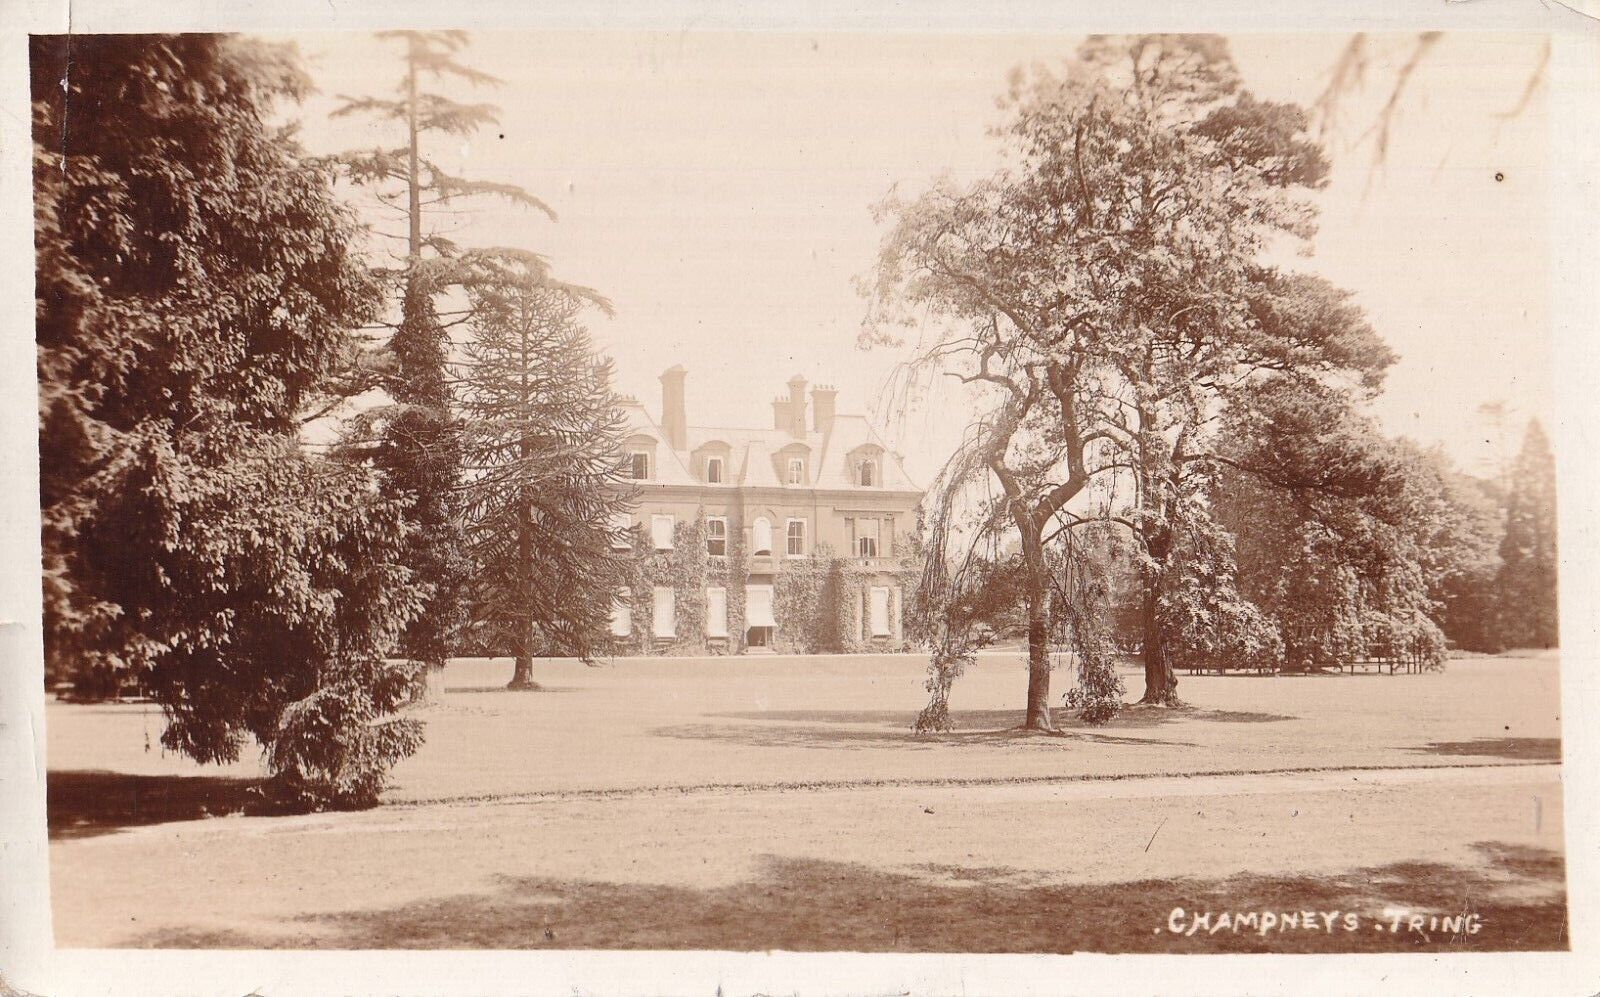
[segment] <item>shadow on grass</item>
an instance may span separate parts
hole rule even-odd
[[[259,793],[262,780],[211,776],[145,776],[97,770],[50,771],[47,775],[47,820],[50,839],[80,838],[112,833],[128,827],[244,813],[261,814],[276,812]]]
[[[1558,853],[1495,843],[1479,844],[1484,864],[1464,867],[1419,861],[1356,869],[1332,876],[1264,876],[1245,874],[1217,880],[1150,880],[1112,884],[1030,885],[1026,876],[1007,869],[926,867],[895,873],[854,864],[769,857],[756,880],[709,889],[540,878],[507,878],[493,891],[422,901],[384,910],[308,916],[284,935],[182,930],[156,933],[139,940],[145,947],[226,948],[285,947],[350,948],[496,948],[925,951],[976,952],[1364,952],[1480,950],[1563,950],[1568,948],[1563,863]],[[1178,906],[1190,924],[1197,912],[1276,912],[1353,912],[1360,918],[1356,930],[1295,927],[1173,934],[1166,926]],[[1478,933],[1390,931],[1392,907],[1423,915],[1477,915]]]
[[[957,710],[950,713],[954,731],[920,735],[911,729],[918,713],[911,711],[857,710],[784,710],[717,713],[708,717],[746,721],[738,725],[708,723],[659,728],[651,733],[660,736],[777,747],[863,748],[891,746],[916,749],[983,744],[1056,744],[1075,741],[1131,745],[1195,747],[1190,741],[1119,735],[1117,731],[1143,731],[1181,720],[1224,723],[1273,723],[1299,719],[1279,714],[1190,708],[1155,708],[1130,706],[1107,724],[1091,725],[1062,708],[1051,712],[1062,736],[1052,739],[1018,729],[1026,717],[1023,710]]]
[[[1561,761],[1561,742],[1558,738],[1507,737],[1503,738],[1481,738],[1469,741],[1435,742],[1410,749],[1417,753],[1452,756],[1481,757],[1494,757],[1514,760]]]
[[[492,685],[464,686],[446,686],[443,693],[447,696],[458,694],[509,693],[522,694],[549,693],[562,693],[582,691],[579,687],[567,686],[554,686],[541,683],[535,688],[510,689],[505,683]]]
[[[654,736],[737,744],[749,746],[848,749],[875,749],[889,747],[929,751],[958,746],[1001,745],[1057,747],[1072,741],[1130,745],[1196,747],[1192,742],[1164,740],[1146,737],[1128,737],[1085,730],[1063,729],[1056,738],[1018,729],[1023,715],[1018,712],[1015,725],[991,730],[959,730],[947,733],[920,735],[910,730],[909,726],[871,729],[783,724],[693,724],[656,728],[650,732]]]
[[[1144,729],[1184,720],[1226,723],[1269,723],[1297,720],[1294,716],[1259,712],[1201,709],[1192,707],[1154,708],[1129,704],[1112,721],[1092,729]],[[829,724],[874,724],[909,729],[916,719],[917,711],[868,710],[849,711],[829,710],[773,710],[718,713],[707,715],[711,717],[743,720]],[[1018,708],[995,710],[951,710],[950,718],[957,731],[972,729],[1003,729],[1022,724],[1026,712]],[[1052,715],[1057,724],[1065,729],[1092,727],[1064,709],[1052,709]]]

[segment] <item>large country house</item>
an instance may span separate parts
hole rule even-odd
[[[616,532],[618,547],[632,546],[636,554],[630,585],[618,594],[611,624],[617,653],[831,652],[897,649],[905,644],[901,612],[914,577],[915,510],[922,494],[865,417],[837,412],[835,388],[818,386],[807,395],[805,378],[790,379],[788,396],[774,400],[771,429],[690,426],[685,409],[685,369],[677,365],[662,375],[661,419],[657,420],[634,398],[623,402],[628,421],[624,464],[638,501]]]

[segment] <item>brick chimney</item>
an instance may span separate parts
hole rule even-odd
[[[831,386],[821,385],[812,389],[811,393],[814,431],[824,436],[831,430],[836,409],[837,389]]]
[[[797,374],[788,381],[789,393],[789,414],[787,428],[792,436],[802,440],[806,434],[806,393],[807,382],[805,378]]]
[[[680,363],[665,371],[660,377],[662,385],[662,418],[661,423],[668,445],[675,450],[685,450],[687,441],[685,403],[685,388],[686,370]]]

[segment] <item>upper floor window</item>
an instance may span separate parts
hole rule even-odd
[[[727,556],[727,532],[728,526],[726,518],[716,517],[707,518],[707,553],[712,556]]]
[[[752,526],[752,553],[758,555],[772,555],[772,526],[770,520],[763,516],[756,519]]]
[[[791,458],[788,462],[788,483],[792,485],[797,485],[804,484],[804,460],[800,458]]]
[[[629,454],[628,464],[626,469],[630,478],[638,480],[646,480],[650,478],[650,453],[643,451],[635,451]]]
[[[856,524],[856,552],[858,557],[875,557],[879,556],[880,521],[875,519],[857,519]]]
[[[652,516],[652,535],[653,545],[656,550],[672,550],[674,545],[675,516],[668,514],[658,514]]]
[[[722,457],[715,456],[706,458],[706,482],[711,483],[722,483],[724,479],[724,462]]]
[[[857,474],[857,484],[863,487],[871,487],[876,486],[877,482],[876,466],[874,461],[868,459],[863,461],[858,465]]]
[[[803,556],[805,552],[805,535],[806,521],[802,519],[788,519],[786,533],[786,555],[794,557]]]

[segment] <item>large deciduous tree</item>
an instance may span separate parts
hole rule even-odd
[[[1328,167],[1320,149],[1304,137],[1305,116],[1297,107],[1259,100],[1243,89],[1222,39],[1202,35],[1089,40],[1061,73],[1039,68],[1014,76],[1000,137],[1012,163],[995,175],[963,189],[944,181],[914,201],[889,200],[883,211],[892,220],[872,283],[865,342],[897,344],[904,327],[923,326],[910,373],[950,373],[974,388],[981,414],[941,481],[935,508],[949,515],[962,485],[992,481],[1001,516],[978,515],[978,531],[1003,529],[1018,536],[1029,573],[1030,673],[1026,727],[1047,729],[1052,560],[1045,546],[1094,523],[1117,523],[1137,542],[1144,588],[1145,702],[1177,701],[1169,635],[1195,633],[1200,617],[1253,630],[1228,638],[1250,647],[1269,639],[1231,586],[1227,548],[1206,520],[1202,481],[1214,468],[1218,420],[1229,407],[1248,405],[1266,383],[1314,387],[1344,380],[1350,397],[1370,388],[1391,357],[1340,293],[1319,281],[1283,272],[1263,261],[1282,243],[1310,239],[1314,212],[1303,192],[1322,183]],[[1173,564],[1175,550],[1192,560]],[[929,556],[949,554],[935,543]]]
[[[269,126],[277,102],[309,89],[291,49],[220,36],[106,36],[35,37],[31,43],[37,279],[36,292],[47,675],[74,680],[100,673],[113,688],[132,676],[162,705],[168,720],[162,743],[204,762],[232,762],[250,736],[266,747],[268,764],[297,793],[323,804],[371,803],[389,766],[420,743],[420,725],[395,715],[411,676],[384,659],[392,641],[417,608],[409,572],[397,561],[405,535],[400,505],[375,497],[371,474],[310,455],[298,442],[300,419],[350,353],[349,332],[376,313],[381,291],[354,254],[357,222],[334,196],[331,172],[304,159],[288,131]]]
[[[596,351],[580,318],[585,306],[609,307],[591,292],[551,280],[538,257],[501,251],[464,258],[474,335],[464,348],[461,381],[466,533],[473,566],[474,616],[491,645],[515,648],[515,669],[510,688],[536,688],[531,676],[532,658],[549,652],[590,659],[603,644],[627,553],[614,531],[614,519],[630,502],[619,463],[624,423],[612,386],[612,363]]]
[[[426,87],[447,79],[480,87],[500,81],[459,61],[468,37],[460,31],[388,31],[377,37],[403,45],[402,74],[395,97],[346,97],[335,115],[367,115],[396,124],[402,141],[397,146],[350,152],[337,157],[350,177],[371,190],[381,206],[404,224],[403,257],[398,267],[380,263],[375,271],[396,290],[399,313],[386,347],[386,362],[368,364],[373,384],[384,389],[394,404],[370,410],[354,426],[357,442],[368,427],[380,430],[374,446],[347,446],[345,453],[366,453],[381,472],[386,493],[409,496],[407,564],[428,588],[427,603],[403,634],[401,651],[436,674],[450,653],[464,619],[466,573],[459,503],[461,452],[448,367],[451,354],[449,327],[437,307],[439,297],[460,281],[462,271],[452,264],[463,252],[447,235],[433,229],[431,218],[465,198],[489,196],[538,210],[555,219],[550,207],[518,186],[452,174],[424,148],[430,137],[466,136],[497,120],[498,110],[492,104],[460,102]]]

